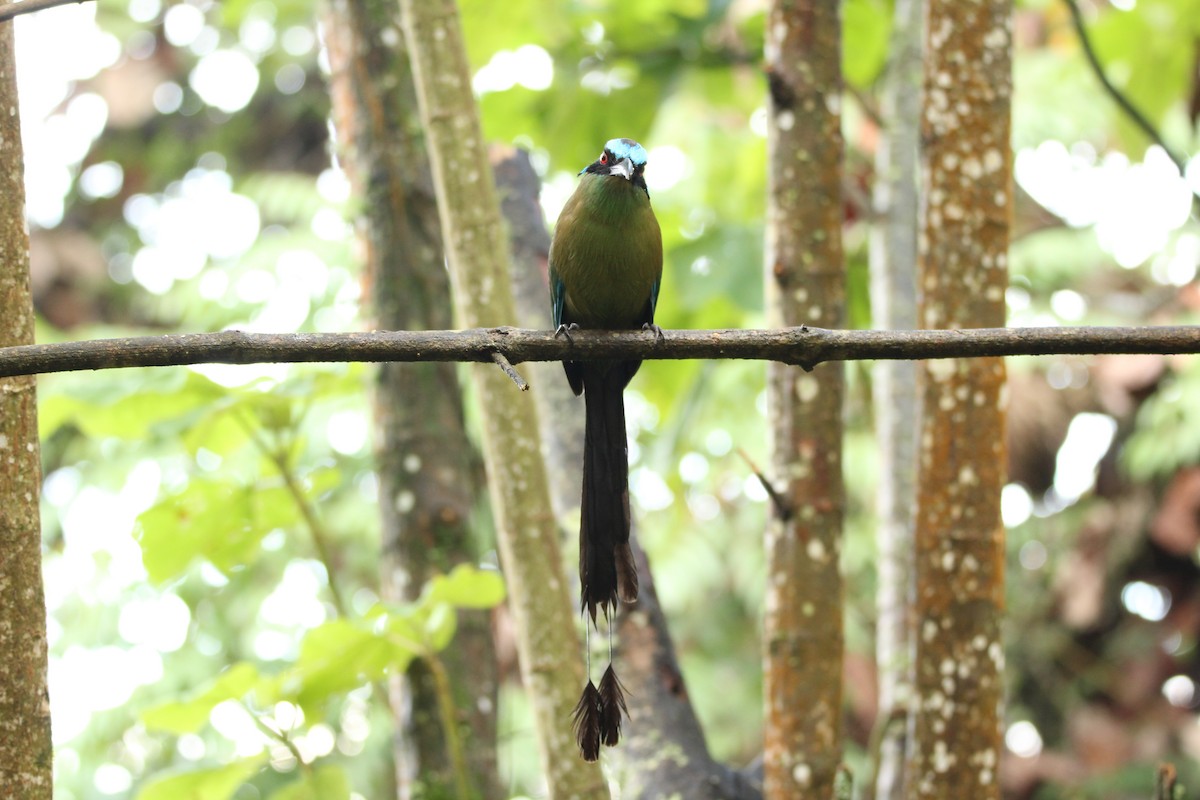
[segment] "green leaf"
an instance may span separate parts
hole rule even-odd
[[[295,503],[283,487],[262,488],[253,485],[245,486],[214,479],[193,478],[182,492],[165,499],[143,513],[138,519],[138,535],[143,554],[143,561],[152,582],[160,583],[176,578],[197,558],[205,558],[224,571],[252,560],[263,536],[275,529],[292,524],[298,518]]]
[[[450,643],[456,631],[457,623],[457,614],[451,606],[444,603],[439,603],[432,606],[425,617],[424,636],[424,641],[427,647],[434,652],[440,652]]]
[[[225,394],[224,389],[198,374],[188,372],[169,379],[151,378],[95,387],[72,387],[69,394],[51,395],[41,405],[39,413],[46,417],[38,423],[43,437],[71,422],[90,437],[110,437],[140,441],[160,432],[159,427],[191,412],[206,409]]]
[[[1129,10],[1111,9],[1100,15],[1096,22],[1089,25],[1089,34],[1106,75],[1155,126],[1160,126],[1169,109],[1186,93],[1194,57],[1194,41],[1200,30],[1200,4],[1193,0],[1142,0]],[[1129,147],[1141,149],[1148,143],[1144,135],[1122,116],[1118,116],[1118,126]]]
[[[1194,424],[1194,410],[1200,402],[1200,362],[1196,362],[1187,370],[1165,380],[1162,387],[1143,404],[1138,412],[1135,432],[1126,443],[1122,455],[1126,470],[1136,481],[1169,477],[1182,467],[1193,464],[1200,449],[1200,427]]]
[[[347,620],[335,620],[310,630],[302,642],[299,658],[283,684],[310,717],[332,696],[381,679],[391,670],[405,671],[416,653],[410,640],[396,642],[384,632],[377,632],[361,623]]]
[[[506,594],[504,582],[500,573],[494,570],[484,570],[468,564],[459,564],[447,575],[434,576],[428,583],[422,601],[447,603],[458,608],[482,609],[491,608],[504,601]]]
[[[212,768],[170,774],[153,780],[141,789],[135,800],[228,800],[238,787],[259,770],[265,756],[256,756]]]
[[[206,724],[213,707],[224,701],[244,697],[261,679],[256,667],[246,662],[240,662],[233,665],[215,678],[206,686],[196,689],[188,699],[165,703],[142,712],[141,718],[147,728],[161,730],[178,735],[197,732]]]
[[[212,398],[188,391],[172,393],[144,393],[134,394],[108,405],[92,407],[78,416],[77,421],[84,432],[93,437],[111,436],[127,440],[146,438],[155,425],[178,417],[187,412],[210,403]]]
[[[420,655],[426,639],[426,619],[429,605],[410,605],[388,610],[383,618],[384,629],[387,635],[396,646],[406,648],[413,653],[414,657]]]
[[[351,793],[349,778],[340,766],[327,765],[316,769],[271,795],[274,800],[348,800]]]

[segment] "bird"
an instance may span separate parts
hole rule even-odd
[[[646,329],[662,340],[663,336],[654,319],[662,276],[663,256],[661,230],[653,210],[645,177],[647,151],[628,137],[608,140],[598,158],[579,172],[580,182],[558,216],[548,256],[552,315],[558,337],[579,329]],[[623,391],[640,367],[640,359],[613,361],[563,361],[563,366],[573,394],[583,396],[585,408],[584,455],[579,548],[580,558],[581,607],[595,625],[600,610],[610,622],[619,602],[634,603],[638,594],[638,579],[631,548],[627,449]],[[599,743],[616,744],[625,701],[610,663],[598,691],[590,680],[575,714],[577,736],[584,759],[598,758]]]

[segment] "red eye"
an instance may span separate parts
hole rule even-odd
[[[608,157],[607,153],[605,153],[600,156],[599,161],[602,165],[608,163]]]

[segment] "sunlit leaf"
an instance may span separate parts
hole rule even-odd
[[[284,488],[245,486],[215,479],[193,478],[182,492],[168,497],[143,513],[138,519],[137,532],[143,555],[143,562],[151,580],[160,583],[178,577],[196,559],[203,558],[224,570],[246,563],[254,557],[262,537],[276,528],[286,527],[296,521],[298,513],[294,501]]]
[[[395,646],[408,649],[415,656],[420,655],[425,644],[425,621],[430,605],[424,604],[420,606],[414,605],[407,605],[389,610],[383,618],[384,629]]]
[[[448,575],[436,576],[431,579],[426,590],[426,595],[430,600],[449,604],[456,607],[479,609],[493,607],[504,601],[506,593],[503,577],[496,570],[485,570],[466,564],[459,564]]]
[[[310,715],[332,696],[381,679],[390,671],[404,671],[416,653],[402,644],[398,645],[387,636],[358,623],[346,620],[335,620],[310,630],[302,642],[299,656],[293,668],[284,679],[285,688]]]
[[[441,603],[432,606],[425,618],[424,635],[426,646],[435,653],[444,649],[452,640],[457,628],[457,616],[455,611],[451,606]]]
[[[193,733],[199,730],[207,723],[210,713],[215,706],[227,700],[241,698],[260,681],[259,673],[253,665],[246,662],[238,662],[223,672],[208,685],[197,689],[186,699],[167,703],[148,709],[142,713],[142,720],[148,728],[163,730],[174,734]]]
[[[1195,57],[1194,44],[1200,29],[1200,4],[1193,0],[1141,0],[1127,10],[1111,8],[1088,25],[1088,32],[1107,76],[1154,125],[1159,126],[1167,112],[1188,87]],[[1123,116],[1118,116],[1118,126],[1131,149],[1140,150],[1148,144],[1147,137]]]
[[[69,421],[87,435],[95,438],[110,437],[136,441],[145,440],[156,429],[191,412],[205,409],[222,397],[225,390],[197,374],[188,372],[178,372],[168,380],[154,378],[117,384],[100,384],[91,391],[83,390],[61,395],[50,394],[38,411],[47,418],[39,424],[43,437]]]
[[[135,800],[227,800],[247,780],[261,768],[264,758],[260,756],[235,761],[218,767],[174,773],[153,780],[139,791]]]
[[[344,769],[335,765],[326,765],[306,773],[302,773],[300,779],[269,795],[274,800],[349,800],[351,789],[349,779]]]

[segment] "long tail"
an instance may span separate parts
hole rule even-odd
[[[584,370],[583,383],[586,414],[580,540],[580,572],[582,603],[595,623],[598,607],[607,614],[615,611],[618,600],[629,603],[636,601],[638,593],[637,575],[630,547],[630,514],[628,484],[628,462],[623,392],[629,373],[620,364],[610,368],[590,366]]]

